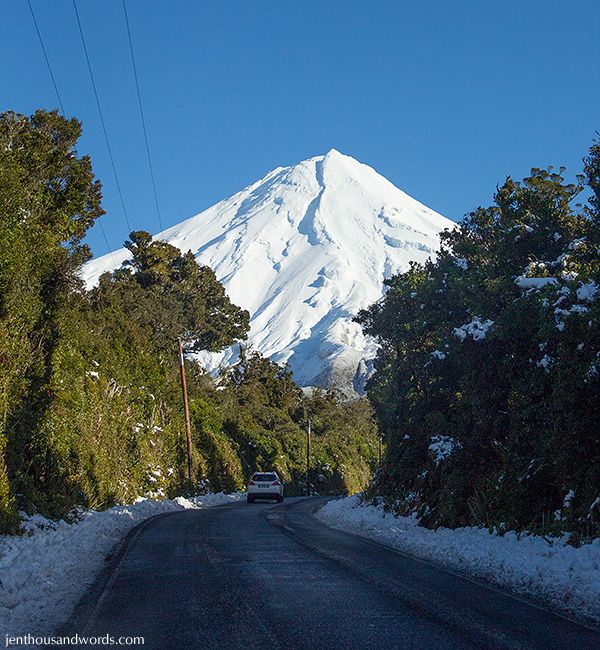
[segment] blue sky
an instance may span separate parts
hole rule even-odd
[[[565,165],[571,177],[580,170],[581,160],[600,125],[599,39],[600,3],[595,0],[408,2],[400,0],[255,0],[127,0],[164,227],[185,219],[259,178],[273,168],[326,152],[333,147],[373,166],[403,190],[455,221],[477,205],[490,203],[496,184],[509,174],[520,179],[532,166]],[[130,221],[135,229],[158,230],[130,59],[121,0],[77,0]],[[91,88],[71,0],[32,0],[67,114],[81,118],[85,129],[78,151],[90,154],[104,187],[104,226],[112,247],[119,247],[127,234]],[[53,108],[58,104],[25,0],[4,0],[0,25],[0,110],[10,109],[29,114],[39,107]],[[96,255],[107,251],[97,226],[87,240]]]

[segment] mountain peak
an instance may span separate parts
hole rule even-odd
[[[341,158],[346,158],[350,157],[342,153],[338,150],[334,148],[332,148],[324,155],[324,159],[328,158],[330,159]]]
[[[326,153],[291,166],[278,168],[253,184],[191,218],[162,232],[159,237],[186,252],[191,249],[199,263],[211,266],[233,302],[251,312],[251,329],[247,343],[276,362],[289,362],[300,385],[340,385],[360,387],[376,350],[375,342],[365,337],[352,316],[382,296],[384,279],[407,268],[412,261],[423,262],[438,251],[440,231],[454,224],[409,196],[370,167],[332,148]],[[125,249],[91,261],[84,267],[83,274],[88,286],[94,284],[102,272],[113,269],[130,255]],[[236,360],[235,348],[219,354],[202,353],[199,360],[210,369]]]
[[[334,166],[332,167],[340,166],[355,165],[360,166],[363,164],[351,156],[341,153],[338,149],[332,148],[324,155],[317,158],[321,160],[323,166]]]

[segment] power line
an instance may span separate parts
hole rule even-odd
[[[28,4],[35,27],[42,50],[46,63],[57,97],[61,110],[64,116],[65,112],[58,88],[47,53],[44,43],[33,8],[30,0],[28,0]]]
[[[62,115],[66,117],[63,103],[59,92],[57,83],[50,62],[34,11],[30,0],[28,0],[28,4],[34,24],[49,73],[59,104]],[[98,221],[102,236],[106,245],[107,251],[111,256],[115,264],[115,260],[103,226],[102,222]]]
[[[98,93],[96,86],[88,52],[76,2],[76,0],[73,0],[73,5],[86,60],[89,73],[94,94],[99,114],[104,137],[106,143],[120,201],[127,226],[130,233],[132,230],[128,217],[119,180],[109,140]]]
[[[138,77],[131,34],[126,5],[126,0],[123,0],[123,7],[131,57],[139,106],[147,156],[149,168],[153,189],[156,209],[161,233],[163,228],[157,190],[151,157],[148,137]]]
[[[109,244],[104,228],[101,221],[99,219],[98,224],[99,226],[109,254],[110,254],[113,263],[116,267],[116,260],[115,260],[113,252]]]

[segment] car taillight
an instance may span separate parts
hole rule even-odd
[[[249,481],[249,485],[255,485],[255,482],[251,480]]]
[[[280,485],[280,482],[279,481],[275,481],[271,484],[274,485]]]

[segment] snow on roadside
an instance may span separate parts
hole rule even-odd
[[[565,539],[558,539],[551,545],[541,537],[522,535],[519,539],[515,532],[508,532],[501,536],[489,533],[485,528],[472,527],[432,530],[419,526],[415,517],[396,517],[384,513],[382,506],[361,504],[357,495],[328,502],[316,515],[325,523],[383,543],[416,556],[442,564],[448,568],[496,583],[521,593],[533,596],[566,610],[600,621],[600,539],[578,548],[567,545]]]
[[[71,523],[51,521],[39,515],[26,518],[22,525],[27,534],[20,536],[0,536],[0,633],[46,635],[56,632],[57,627],[66,621],[79,599],[91,585],[103,566],[106,557],[129,530],[144,519],[160,513],[208,507],[239,500],[244,495],[219,493],[186,498],[159,501],[140,499],[131,505],[116,506],[104,511],[85,511],[81,520]]]

